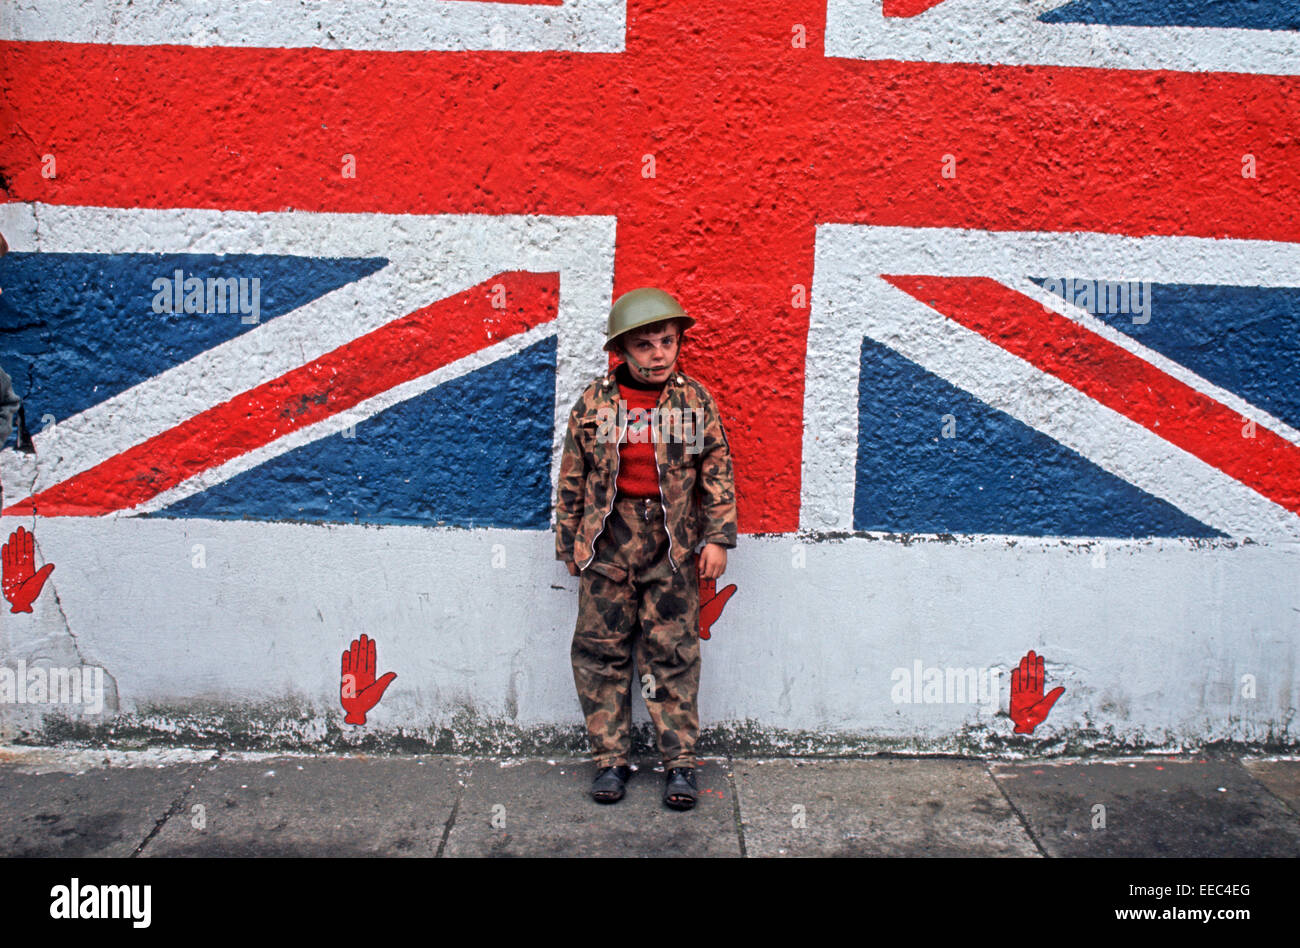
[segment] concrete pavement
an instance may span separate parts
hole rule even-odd
[[[671,812],[660,803],[662,775],[645,759],[619,805],[597,806],[585,793],[595,770],[587,760],[272,754],[176,749],[137,752],[0,747],[0,854],[7,856],[668,856],[1244,856],[1300,856],[1300,759],[1193,756],[1006,762],[948,758],[878,757],[863,759],[706,759],[700,770],[701,803],[690,813]]]

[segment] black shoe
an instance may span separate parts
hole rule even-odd
[[[625,765],[600,768],[592,784],[590,792],[594,800],[601,803],[615,803],[623,798],[625,791],[625,782],[631,778],[631,769]]]
[[[688,810],[694,807],[697,799],[696,770],[692,767],[680,767],[667,770],[663,800],[666,805],[677,810]]]

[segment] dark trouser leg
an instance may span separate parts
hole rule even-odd
[[[698,583],[694,558],[689,559],[675,572],[669,563],[666,533],[659,517],[658,528],[647,532],[647,544],[654,542],[656,556],[646,570],[636,573],[641,633],[636,642],[636,656],[639,675],[653,675],[654,693],[645,703],[656,731],[658,749],[666,767],[696,767],[695,751],[699,730],[698,694],[701,662]]]
[[[586,723],[592,754],[597,767],[627,765],[631,739],[631,690],[633,678],[633,643],[637,628],[634,591],[630,583],[612,578],[599,570],[626,577],[625,547],[630,536],[629,528],[615,510],[606,521],[606,533],[599,538],[595,561],[580,573],[578,616],[570,653],[576,689]]]

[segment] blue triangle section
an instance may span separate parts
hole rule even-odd
[[[553,335],[517,353],[391,407],[356,425],[354,438],[334,434],[300,447],[153,514],[157,516],[282,521],[434,525],[536,529],[549,529],[551,496],[550,473],[557,343]]]
[[[1300,311],[1300,287],[1262,287],[1197,284],[1119,283],[1097,279],[1033,277],[1032,281],[1058,296],[1085,309],[1110,326],[1298,429],[1300,426]]]
[[[866,337],[861,348],[859,396],[859,434],[854,507],[854,529],[901,533],[1003,534],[1027,536],[1144,537],[1223,537],[1222,533],[1106,471],[1065,446],[943,380],[885,346]],[[956,437],[943,438],[945,415],[952,415]]]
[[[1292,31],[1300,29],[1300,6],[1292,0],[1076,0],[1039,15],[1040,22],[1055,23],[1078,23],[1153,27],[1162,26],[1207,27]]]
[[[39,432],[45,414],[60,422],[161,372],[386,266],[383,258],[318,258],[278,255],[125,254],[10,253],[0,261],[0,364],[13,379],[16,392],[23,398],[29,430]],[[198,279],[204,291],[190,296],[191,312],[186,312],[185,282]],[[177,271],[181,274],[180,308],[175,306]]]

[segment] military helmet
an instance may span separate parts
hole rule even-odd
[[[673,296],[657,288],[643,287],[626,292],[617,299],[610,310],[607,331],[607,340],[603,347],[605,351],[611,351],[619,337],[632,330],[665,319],[681,319],[683,330],[696,322],[694,318],[687,315]]]

